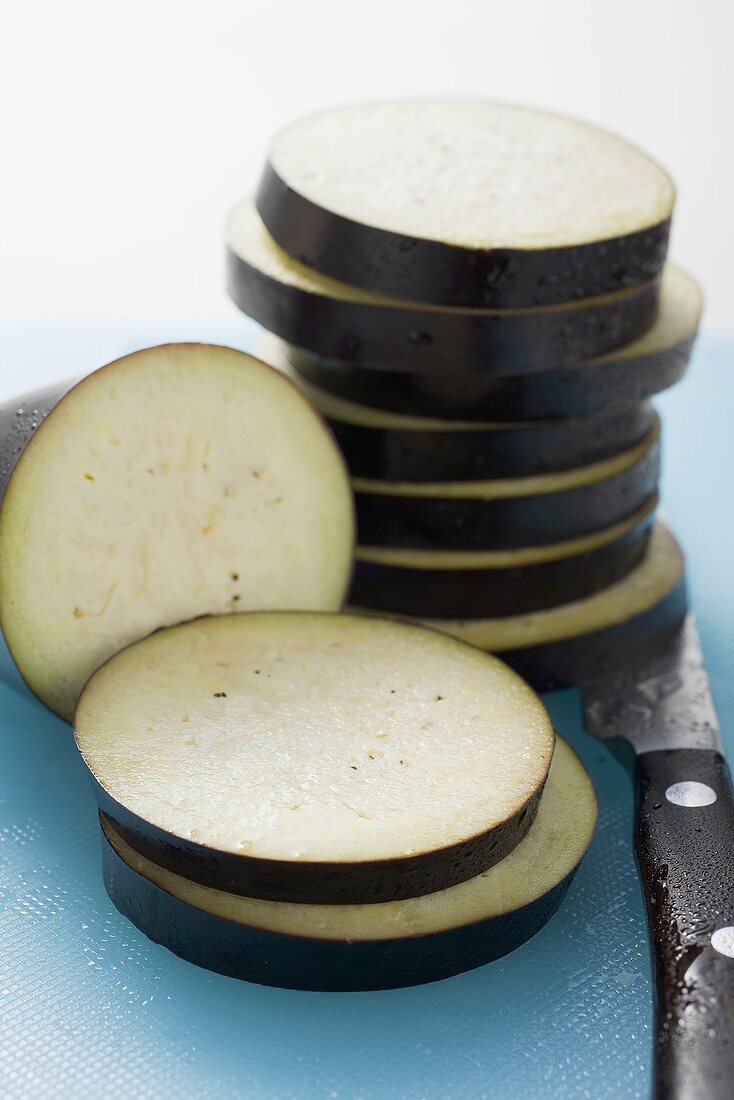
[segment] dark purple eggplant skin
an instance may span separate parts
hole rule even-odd
[[[270,163],[266,163],[256,198],[258,212],[270,234],[287,253],[305,265],[331,277],[368,290],[437,305],[476,308],[524,308],[561,303],[625,289],[656,277],[664,265],[670,233],[670,217],[650,227],[613,238],[569,246],[540,249],[472,249],[365,225],[325,209],[298,193],[279,177]]]
[[[457,497],[440,497],[393,495],[358,488],[355,492],[358,522],[358,545],[365,546],[405,547],[439,550],[506,550],[554,544],[594,532],[632,517],[657,491],[660,469],[660,447],[657,439],[634,465],[612,476],[599,481],[543,494],[487,500]]]
[[[308,991],[339,992],[390,989],[433,982],[485,965],[521,946],[540,930],[556,912],[570,886],[575,870],[531,904],[490,919],[432,934],[408,938],[362,941],[335,941],[297,937],[232,922],[197,909],[177,899],[132,869],[102,835],[103,879],[112,904],[146,936],[191,963],[217,973],[263,985]]]
[[[37,429],[47,416],[72,386],[72,381],[47,387],[7,402],[0,407],[0,504],[4,496],[9,482],[18,460]]]
[[[235,894],[272,901],[314,904],[356,904],[400,900],[436,892],[477,876],[505,858],[527,834],[535,818],[542,793],[545,778],[515,814],[500,824],[478,835],[444,847],[402,858],[348,862],[307,861],[266,859],[217,850],[175,835],[143,819],[112,798],[90,771],[98,807],[129,846],[159,865],[193,881]]]
[[[533,564],[507,568],[469,569],[426,569],[380,564],[357,560],[350,597],[352,605],[386,613],[423,618],[499,617],[543,610],[587,597],[622,579],[642,561],[648,544],[653,516],[652,511],[641,524],[614,542],[577,555]]]
[[[327,416],[327,421],[344,455],[352,476],[395,481],[453,481],[525,476],[569,469],[605,459],[640,442],[653,426],[655,415],[649,404],[632,404],[615,408],[597,416],[488,428],[469,428],[436,431],[359,425]]]
[[[677,579],[655,604],[623,621],[570,637],[519,648],[491,649],[538,692],[579,686],[606,672],[623,660],[628,663],[638,657],[642,659],[669,641],[678,633],[688,611],[688,586],[684,569]],[[423,624],[440,631],[446,620],[422,618]],[[472,617],[466,617],[465,622],[470,623]]]
[[[386,305],[352,301],[304,291],[268,276],[229,248],[227,254],[227,291],[238,308],[284,341],[307,349],[320,355],[383,371],[418,372],[452,371],[455,363],[465,372],[480,377],[513,375],[566,368],[569,364],[611,351],[643,334],[653,323],[658,307],[659,279],[653,279],[616,296],[589,299],[584,305],[559,306],[524,312],[442,309],[411,302]]]
[[[642,653],[671,639],[680,628],[688,609],[687,582],[683,575],[666,595],[654,606],[624,622],[574,637],[521,649],[498,651],[498,656],[532,685],[535,690],[541,692],[576,686],[594,678],[623,657],[629,659],[637,652]]]
[[[335,359],[327,359],[288,344],[286,350],[289,361],[305,380],[333,394],[361,404],[401,414],[479,421],[513,421],[560,419],[594,415],[615,406],[641,403],[676,384],[685,374],[695,343],[695,335],[652,354],[617,360],[601,358],[554,370],[503,377],[467,370],[458,362],[423,373],[380,370]]]

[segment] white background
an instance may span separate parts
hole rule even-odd
[[[223,290],[222,222],[228,206],[255,185],[270,133],[301,112],[346,101],[414,95],[478,95],[506,99],[579,114],[625,134],[666,164],[680,186],[672,251],[706,285],[709,326],[726,327],[731,320],[734,180],[734,54],[734,9],[728,0],[446,0],[364,0],[272,0],[268,3],[221,0],[70,0],[42,4],[19,0],[6,10],[0,37],[0,212],[0,312],[6,317],[64,315],[233,316]]]

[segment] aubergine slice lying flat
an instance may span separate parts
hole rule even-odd
[[[554,735],[549,717],[537,696],[507,666],[476,649],[421,627],[367,616],[275,612],[202,619],[157,633],[117,655],[92,677],[80,699],[75,722],[76,741],[92,776],[100,806],[130,845],[156,862],[197,881],[251,897],[308,903],[377,902],[421,895],[456,884],[499,862],[520,842],[532,824],[552,756]]]
[[[293,260],[278,247],[266,231],[251,200],[244,200],[231,211],[226,227],[229,295],[240,309],[281,339],[322,355],[385,371],[433,372],[453,369],[453,363],[484,378],[553,369],[617,348],[645,332],[655,320],[659,288],[658,277],[614,293],[567,304],[523,310],[464,309],[430,306],[371,293],[331,280]]]
[[[653,325],[640,337],[607,354],[560,369],[503,377],[467,370],[460,361],[445,363],[442,369],[421,372],[386,371],[319,356],[288,344],[287,356],[302,377],[334,395],[396,413],[463,418],[467,420],[528,420],[590,416],[616,404],[640,403],[680,381],[688,364],[699,326],[704,301],[698,283],[680,270],[667,264],[662,277],[659,309]]]
[[[559,738],[533,827],[523,841],[503,861],[477,877],[428,896],[373,904],[331,905],[284,904],[239,896],[193,882],[159,866],[129,846],[109,818],[101,817],[104,878],[111,900],[145,935],[192,963],[227,975],[267,985],[325,991],[393,988],[434,981],[481,966],[507,953],[529,940],[555,913],[592,838],[596,820],[596,801],[590,778],[569,746]]]
[[[62,395],[14,404],[6,416],[2,440],[4,467],[12,470],[0,513],[0,620],[10,651],[29,686],[52,710],[69,719],[84,681],[114,652],[159,627],[203,614],[271,607],[338,610],[351,575],[354,531],[353,503],[344,464],[329,431],[298,389],[275,371],[244,353],[219,347],[181,343],[141,351],[102,368]]]
[[[654,413],[649,403],[619,405],[597,416],[532,422],[500,422],[488,423],[422,418],[386,412],[340,398],[301,379],[287,359],[282,342],[268,334],[258,344],[254,353],[296,381],[330,426],[353,476],[402,481],[456,480],[529,475],[567,469],[598,461],[638,443],[653,427]]]
[[[258,208],[271,234],[288,253],[327,275],[371,290],[443,305],[503,308],[562,302],[628,287],[656,275],[665,259],[675,188],[664,170],[624,140],[589,124],[549,113],[485,101],[428,100],[361,105],[322,112],[287,125],[273,140],[258,195]]]
[[[646,556],[640,564],[622,580],[588,598],[536,613],[495,618],[425,618],[425,624],[499,655],[540,691],[577,684],[596,676],[610,661],[664,641],[678,630],[686,614],[686,585],[683,553],[671,533],[660,524],[654,529]]]
[[[353,604],[383,612],[418,617],[495,617],[539,611],[586,597],[622,579],[641,562],[647,549],[657,499],[655,498],[631,519],[595,534],[548,547],[536,547],[524,550],[478,552],[409,550],[358,546],[350,599]]]
[[[392,482],[353,478],[358,520],[359,545],[438,550],[512,550],[567,541],[619,523],[643,508],[657,492],[660,464],[659,427],[658,423],[640,444],[608,460],[561,473],[482,481],[440,482]]]

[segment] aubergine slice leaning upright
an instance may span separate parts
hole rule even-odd
[[[428,100],[366,104],[325,111],[291,123],[273,138],[257,198],[258,209],[269,231],[287,253],[324,274],[373,291],[440,305],[494,308],[522,308],[570,301],[637,285],[656,275],[664,262],[675,195],[669,175],[643,153],[620,138],[590,124],[550,113],[480,100]]]
[[[386,412],[340,398],[301,379],[287,359],[282,343],[268,334],[256,345],[255,354],[300,384],[310,401],[327,421],[345,457],[352,476],[400,481],[468,480],[504,476],[514,477],[564,470],[599,461],[640,442],[654,424],[654,413],[649,402],[616,406],[596,416],[529,422],[468,422],[435,418],[422,418]]]
[[[354,537],[353,501],[343,460],[325,424],[299,391],[278,372],[242,352],[207,345],[179,344],[143,350],[102,368],[75,385],[12,404],[0,421],[3,470],[7,483],[0,511],[0,621],[9,649],[31,689],[55,712],[69,719],[84,682],[112,653],[159,627],[200,615],[276,607],[331,610],[340,608],[351,574]]]
[[[659,427],[658,422],[640,444],[605,461],[559,473],[483,481],[429,482],[391,482],[360,478],[352,478],[357,510],[359,545],[437,550],[511,550],[563,542],[607,528],[629,518],[650,502],[657,492],[660,466]]]
[[[511,551],[440,551],[358,546],[350,599],[353,604],[381,612],[416,617],[495,617],[536,612],[590,596],[622,579],[642,561],[648,544],[657,502],[656,498],[628,520],[594,534],[546,547],[534,547]]]
[[[695,342],[703,306],[702,292],[695,280],[669,263],[663,271],[659,307],[653,325],[641,336],[611,352],[558,369],[500,377],[465,369],[461,362],[448,362],[441,368],[425,372],[390,371],[323,357],[292,345],[286,345],[286,355],[303,379],[339,397],[387,411],[417,416],[443,416],[469,420],[537,420],[594,415],[611,406],[642,402],[677,383],[684,375]]]
[[[534,825],[524,840],[505,859],[483,874],[435,894],[410,900],[365,904],[316,905],[284,904],[239,896],[200,884],[169,871],[132,849],[109,819],[101,815],[103,868],[106,887],[114,905],[151,939],[192,963],[234,977],[273,986],[326,991],[384,989],[435,981],[485,964],[524,944],[549,920],[560,904],[592,838],[596,820],[596,802],[590,778],[569,746],[559,738]]]
[[[538,306],[523,310],[473,309],[435,306],[361,290],[321,275],[288,256],[267,233],[251,200],[243,200],[231,211],[226,225],[228,289],[231,298],[241,310],[284,341],[326,357],[344,360],[353,364],[387,371],[424,373],[453,369],[453,364],[462,363],[464,371],[491,377],[563,368],[579,360],[608,352],[644,333],[654,322],[659,294],[659,275],[622,290],[560,305]]]
[[[128,844],[155,862],[196,881],[250,897],[321,904],[391,901],[434,892],[470,878],[499,862],[522,840],[533,822],[553,751],[554,734],[547,712],[534,692],[500,660],[424,627],[366,616],[254,611],[245,615],[206,618],[156,633],[112,658],[88,681],[74,719],[77,743],[92,777],[99,804]]]
[[[659,523],[653,532],[647,552],[642,562],[623,579],[589,597],[543,611],[499,617],[423,618],[424,624],[486,650],[496,653],[539,691],[577,685],[598,675],[608,664],[644,646],[649,648],[672,637],[682,624],[687,608],[684,555],[672,534]]]

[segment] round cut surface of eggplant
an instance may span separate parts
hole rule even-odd
[[[589,776],[569,746],[559,738],[532,830],[502,862],[468,881],[420,898],[361,905],[309,905],[280,903],[238,896],[193,882],[158,865],[129,846],[108,818],[102,817],[105,881],[112,900],[146,935],[196,964],[251,981],[302,989],[377,989],[428,982],[483,965],[525,942],[547,921],[557,907],[593,835],[597,804]]]
[[[37,695],[59,714],[69,718],[84,681],[115,651],[158,628],[203,614],[281,607],[336,611],[341,603],[350,577],[354,534],[353,504],[343,461],[325,425],[299,391],[279,373],[244,353],[221,347],[183,344],[147,349],[110,364],[83,380],[63,396],[36,430],[15,465],[0,511],[0,617],[5,638],[23,676]]]
[[[542,302],[560,302],[634,284],[654,273],[664,261],[675,188],[664,170],[629,143],[588,123],[537,110],[482,100],[430,100],[357,105],[323,112],[298,120],[283,129],[273,140],[258,195],[258,208],[272,235],[286,251],[327,274],[356,285],[439,304],[473,306],[526,307]]]
[[[499,660],[424,628],[367,617],[275,612],[204,619],[157,633],[111,659],[89,682],[78,705],[75,724],[77,743],[96,784],[101,808],[133,836],[132,845],[183,874],[242,893],[284,900],[381,900],[430,892],[469,877],[498,861],[523,838],[532,821],[553,750],[553,732],[547,713],[535,694]]]

